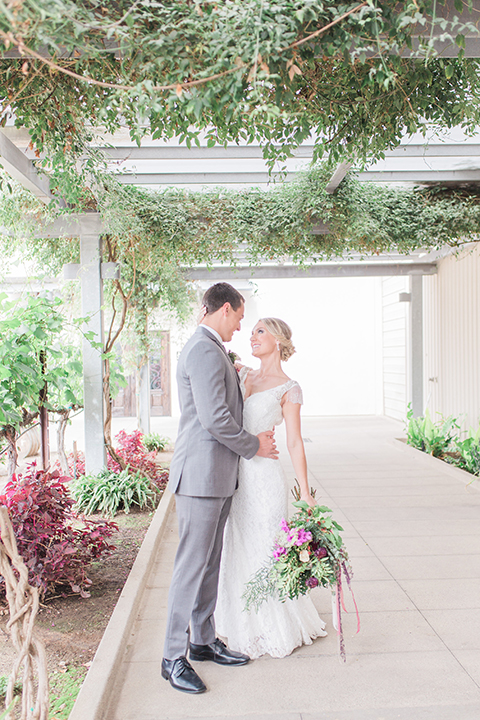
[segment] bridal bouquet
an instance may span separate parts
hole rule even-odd
[[[245,610],[258,609],[262,603],[270,597],[275,597],[283,602],[306,594],[315,587],[320,586],[330,587],[335,594],[334,605],[334,625],[340,636],[340,653],[345,658],[341,620],[341,606],[345,609],[343,601],[342,574],[350,588],[352,572],[345,546],[340,533],[343,529],[331,516],[331,509],[325,506],[316,506],[312,509],[305,501],[298,501],[292,504],[299,509],[289,521],[283,519],[268,564],[257,571],[246,585],[246,589],[242,597],[245,601]]]

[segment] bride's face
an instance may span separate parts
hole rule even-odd
[[[266,328],[260,320],[255,326],[252,332],[250,340],[252,351],[252,355],[255,357],[259,357],[266,356],[276,351],[276,341],[273,335]]]

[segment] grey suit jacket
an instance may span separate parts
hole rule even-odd
[[[258,452],[259,439],[242,428],[243,403],[238,374],[222,346],[210,332],[200,325],[184,347],[180,355],[177,368],[177,378],[181,415],[175,450],[170,469],[169,491],[183,495],[203,497],[230,497],[236,489],[239,456],[250,459]]]

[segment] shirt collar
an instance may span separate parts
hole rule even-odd
[[[218,332],[209,326],[202,324],[203,329],[204,328],[216,338],[222,345],[223,347],[223,340]]]

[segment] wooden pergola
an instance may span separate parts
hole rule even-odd
[[[156,141],[147,137],[141,148],[134,145],[125,131],[112,136],[99,136],[97,142],[107,156],[110,168],[120,182],[156,189],[172,186],[201,189],[220,185],[233,188],[257,186],[267,188],[277,177],[269,175],[259,146],[245,144],[210,148],[205,145],[189,149],[174,142]],[[411,292],[402,300],[410,302],[411,328],[412,405],[416,416],[423,412],[422,276],[435,273],[438,254],[419,252],[408,256],[389,254],[363,259],[357,256],[337,261],[315,263],[307,269],[299,268],[291,262],[280,263],[264,262],[252,269],[241,255],[235,268],[218,265],[210,269],[200,266],[184,269],[192,280],[213,281],[233,279],[342,277],[406,275],[411,277]],[[385,160],[358,172],[360,180],[401,185],[448,183],[455,186],[480,182],[480,133],[469,138],[457,128],[449,134],[407,138],[397,149],[387,152]],[[38,237],[78,236],[80,240],[81,258],[79,266],[65,266],[66,277],[78,277],[81,286],[82,315],[90,317],[88,329],[103,346],[103,279],[114,275],[119,269],[101,261],[101,246],[104,229],[100,215],[96,211],[65,217],[39,229]],[[103,438],[103,363],[100,351],[83,341],[86,463],[87,472],[97,473],[106,462]],[[52,201],[47,179],[37,172],[28,146],[30,139],[27,130],[7,127],[0,131],[0,152],[2,164],[9,173],[45,203]],[[287,183],[312,160],[313,140],[301,146],[287,162]],[[146,432],[149,427],[148,372],[144,369],[140,390],[140,424]],[[351,166],[344,162],[334,171],[327,189],[334,193]],[[311,230],[316,234],[328,233],[328,226],[320,222]]]

